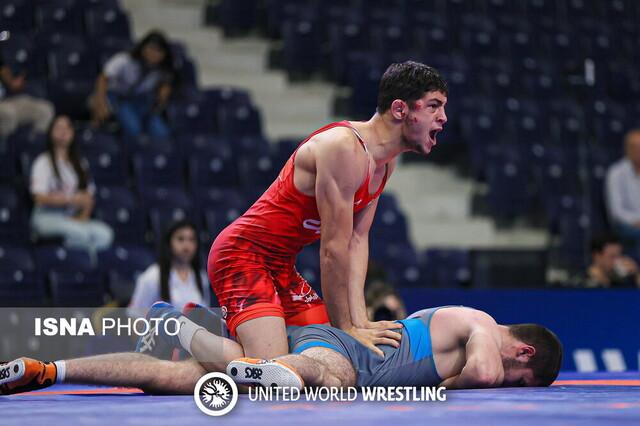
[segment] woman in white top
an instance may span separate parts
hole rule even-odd
[[[149,307],[156,301],[163,300],[176,306],[181,307],[190,302],[197,303],[205,306],[209,306],[209,282],[206,274],[201,268],[198,253],[198,241],[195,227],[190,221],[182,220],[171,224],[160,242],[158,262],[150,266],[138,277],[133,295],[129,305],[129,316],[144,316]]]
[[[113,239],[113,232],[109,226],[102,222],[90,219],[94,204],[95,185],[91,181],[87,162],[80,158],[75,139],[75,131],[68,116],[56,116],[52,122],[48,130],[46,151],[36,158],[31,169],[30,189],[35,205],[31,220],[33,231],[42,236],[62,236],[66,247],[87,249],[95,262],[97,251],[109,248]]]

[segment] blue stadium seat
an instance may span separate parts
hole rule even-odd
[[[204,89],[202,93],[208,104],[212,107],[216,109],[227,107],[248,106],[252,104],[249,92],[245,89],[237,87],[223,86],[215,87]]]
[[[180,152],[187,158],[202,154],[215,153],[221,150],[231,153],[232,142],[228,139],[221,136],[207,133],[187,133],[178,135],[178,138],[176,142]]]
[[[27,220],[27,211],[17,191],[12,187],[0,187],[0,199],[2,202],[0,205],[0,242],[6,243],[11,242],[15,244],[27,243],[29,235],[29,226]]]
[[[412,245],[408,242],[387,244],[381,254],[380,260],[387,271],[389,275],[389,280],[397,286],[420,286],[424,285],[418,260],[418,256]]]
[[[136,209],[132,209],[124,206],[108,206],[96,208],[95,217],[111,226],[114,232],[116,241],[142,244],[145,240],[146,221],[144,213]]]
[[[113,298],[119,301],[123,305],[127,305],[133,293],[136,279],[142,273],[152,264],[156,261],[155,254],[146,247],[142,245],[117,244],[112,246],[109,250],[103,251],[99,256],[99,268],[106,275],[109,292]]]
[[[0,168],[0,183],[4,183],[12,181],[16,175],[16,166],[17,162],[14,154],[13,145],[8,142],[2,142],[0,145],[0,164],[2,164],[2,168]]]
[[[38,277],[34,271],[27,269],[13,268],[15,269],[0,269],[0,307],[30,307],[43,306],[47,304],[46,292],[42,280]]]
[[[335,22],[329,25],[329,42],[332,47],[330,54],[331,55],[330,74],[334,81],[340,84],[345,84],[347,81],[347,56],[349,52],[365,50],[369,48],[369,39],[368,34],[359,22]]]
[[[203,153],[197,156],[192,156],[189,160],[189,182],[192,192],[197,188],[232,188],[240,186],[237,164],[230,151],[227,147],[218,147],[217,152],[213,152]]]
[[[204,187],[196,188],[193,194],[197,208],[202,211],[209,209],[214,209],[218,207],[227,206],[235,207],[243,212],[247,210],[251,202],[256,200],[248,200],[245,194],[239,190],[226,188]]]
[[[45,2],[41,2],[37,5],[36,12],[36,23],[41,31],[55,31],[73,34],[81,34],[83,30],[83,25],[81,11],[75,4],[75,0],[53,0]]]
[[[123,274],[133,277],[139,274],[156,261],[155,254],[144,245],[126,244],[116,243],[109,249],[104,251],[99,254],[99,268],[103,271],[107,272],[112,271],[117,271]]]
[[[137,188],[141,191],[150,186],[155,187],[161,186],[176,187],[181,187],[184,181],[183,176],[184,171],[182,161],[174,156],[162,154],[149,155],[135,154],[133,160],[133,167]]]
[[[222,134],[230,138],[237,138],[245,136],[258,136],[262,135],[262,124],[260,112],[256,107],[248,105],[226,107],[221,110],[219,116],[219,129]]]
[[[191,206],[191,199],[181,187],[148,187],[144,188],[140,188],[140,194],[143,204],[146,208],[159,207],[168,207],[181,208],[188,210]]]
[[[51,80],[70,80],[68,79],[83,80],[92,79],[96,77],[98,72],[97,61],[92,51],[87,48],[81,49],[65,44],[48,53],[49,69]]]
[[[197,219],[195,218],[192,210],[181,206],[157,206],[149,209],[150,226],[156,241],[159,241],[168,226],[173,222],[187,219],[193,222]]]
[[[50,271],[67,272],[92,272],[92,267],[88,253],[84,250],[74,249],[70,249],[62,247],[48,246],[35,247],[35,256],[37,268],[41,276],[46,276]]]
[[[2,23],[3,30],[8,30],[14,33],[26,33],[32,30],[34,26],[33,15],[33,6],[31,0],[3,0],[0,4],[0,19]]]
[[[206,208],[203,210],[204,226],[209,235],[216,236],[225,228],[244,213],[242,206],[236,205],[225,204],[220,205],[212,208]]]
[[[202,95],[197,99],[191,99],[170,104],[168,109],[169,121],[173,130],[178,134],[183,133],[218,133],[218,121],[217,110],[210,106]]]
[[[49,274],[49,280],[51,288],[52,304],[58,307],[95,307],[102,306],[105,302],[105,289],[101,277],[96,274],[72,271],[67,272],[51,271]]]
[[[15,241],[10,241],[9,243],[0,243],[0,269],[16,270],[35,271],[35,264],[31,250],[26,246],[17,246]]]
[[[271,156],[267,154],[263,155],[247,156],[240,159],[239,164],[240,176],[242,187],[248,189],[253,188],[257,192],[264,191],[274,180],[277,176],[279,169],[275,166]]]
[[[469,254],[468,250],[458,249],[433,248],[425,250],[421,253],[420,260],[422,272],[422,276],[426,280],[425,285],[441,288],[453,288],[465,286],[469,284],[471,278],[471,274]]]
[[[384,207],[376,212],[370,233],[373,241],[382,246],[389,243],[399,243],[408,242],[408,229],[406,217],[401,211],[395,208],[384,208]]]
[[[52,81],[48,83],[48,92],[50,101],[53,102],[57,113],[71,116],[72,117],[79,117],[88,118],[89,114],[86,101],[88,96],[91,94],[94,87],[94,81],[96,72],[91,78],[75,79],[67,79]]]
[[[76,137],[81,146],[82,152],[85,153],[92,151],[113,153],[121,150],[121,144],[116,135],[96,129],[89,125],[76,129]]]
[[[128,38],[116,35],[117,36],[109,36],[101,37],[97,40],[95,40],[98,52],[98,66],[101,70],[107,62],[116,54],[123,51],[130,51],[133,47],[134,43]]]
[[[321,64],[321,29],[316,20],[306,19],[293,19],[287,21],[282,25],[283,41],[283,57],[285,68],[290,74],[297,75],[309,75],[315,72]]]
[[[38,54],[38,50],[34,44],[33,38],[27,35],[18,33],[11,33],[10,38],[0,44],[0,49],[5,64],[9,66],[14,73],[19,74],[25,74],[31,82],[35,79],[46,77],[47,73],[47,67],[46,56]],[[9,6],[4,6],[5,11]]]
[[[117,37],[127,39],[131,38],[129,19],[128,15],[122,11],[117,6],[111,5],[102,5],[89,8],[85,13],[86,32],[87,36],[96,40],[107,37]]]

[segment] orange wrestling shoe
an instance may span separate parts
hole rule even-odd
[[[54,384],[57,378],[57,366],[52,362],[47,363],[24,357],[23,357],[7,363],[0,365],[0,394],[5,395],[32,391],[48,387]]]

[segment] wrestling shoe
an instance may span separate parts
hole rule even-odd
[[[55,364],[51,362],[45,362],[23,357],[7,363],[0,365],[0,394],[5,395],[32,391],[48,387],[52,385],[56,382],[57,374],[57,368]]]
[[[239,358],[229,363],[225,372],[238,384],[249,385],[260,385],[264,387],[284,387],[302,389],[304,386],[304,381],[293,368],[281,361],[277,360],[264,360],[253,358]]]
[[[150,327],[148,332],[138,338],[135,350],[135,352],[147,354],[159,359],[167,360],[171,360],[174,348],[180,348],[180,343],[177,335],[171,336],[167,334],[164,325],[166,320],[171,318],[177,319],[183,314],[169,303],[163,302],[156,302],[151,307],[147,313],[146,320],[157,319],[161,320],[150,322]],[[172,325],[169,331],[173,332]]]

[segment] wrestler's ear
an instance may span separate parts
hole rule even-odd
[[[524,360],[522,361],[527,361],[535,355],[536,351],[535,347],[526,344],[522,344],[522,345],[518,347],[517,358]]]
[[[399,99],[395,99],[391,104],[390,111],[394,119],[400,120],[404,120],[407,116],[409,111],[409,105],[404,101]]]

